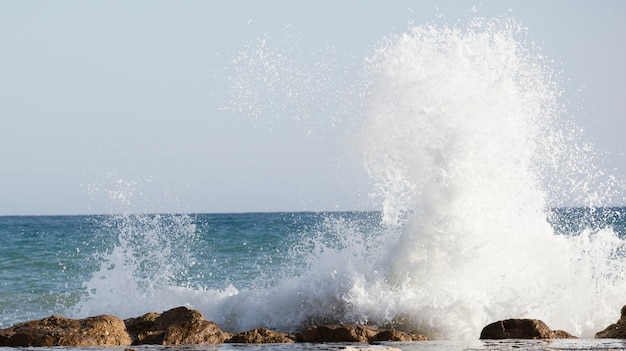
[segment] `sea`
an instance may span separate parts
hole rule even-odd
[[[319,97],[355,95],[349,110],[358,111],[360,121],[349,135],[359,143],[357,153],[372,184],[372,198],[379,206],[374,211],[243,213],[144,213],[124,209],[106,214],[78,216],[0,216],[0,328],[56,314],[77,318],[108,313],[126,319],[183,305],[198,310],[226,331],[237,332],[263,326],[288,333],[311,324],[358,323],[418,332],[434,341],[356,346],[361,348],[415,350],[626,350],[624,340],[594,340],[594,335],[619,319],[620,308],[626,304],[626,187],[624,181],[602,167],[602,153],[596,150],[572,120],[553,61],[530,39],[527,28],[509,17],[492,19],[478,18],[463,23],[411,25],[406,32],[384,38],[364,60],[359,82],[340,94],[322,93]],[[255,78],[265,66],[275,94],[290,93],[301,72],[284,68],[298,61],[262,62],[285,55],[265,41],[259,41],[259,47],[233,61],[233,82],[235,98],[249,97],[255,90],[240,92],[241,80]],[[533,318],[581,338],[576,340],[530,340],[478,341],[483,326],[506,318]],[[343,350],[349,344],[300,344],[296,345],[247,345],[187,346],[185,350],[269,349],[274,350]],[[290,89],[279,90],[283,71]],[[142,350],[163,349],[143,345]]]
[[[626,208],[563,208],[550,210],[545,214],[556,246],[548,249],[550,256],[567,255],[567,251],[578,247],[577,257],[565,267],[554,267],[539,243],[528,252],[514,254],[521,248],[513,243],[506,243],[503,255],[484,256],[488,250],[478,248],[464,257],[458,264],[440,262],[428,268],[430,274],[418,276],[413,265],[402,261],[404,226],[385,225],[382,212],[301,212],[213,214],[131,214],[76,216],[0,216],[0,283],[0,328],[56,314],[76,318],[105,314],[128,318],[181,306],[199,309],[207,319],[215,321],[225,330],[235,332],[264,326],[290,333],[305,325],[335,323],[365,323],[425,333],[436,341],[392,344],[387,345],[405,350],[450,349],[548,348],[553,349],[626,348],[626,342],[611,340],[593,340],[593,334],[617,320],[620,306],[625,303],[621,291],[611,297],[612,289],[623,285],[624,241],[626,237]],[[478,338],[482,327],[496,320],[521,317],[542,319],[552,328],[562,328],[583,337],[583,341],[551,341],[480,342]],[[312,345],[266,346],[270,349],[318,349]],[[410,266],[399,276],[390,268],[399,263]],[[501,261],[505,255],[517,255],[521,260]],[[326,349],[341,348],[347,345],[324,345]],[[232,344],[210,348],[233,349]],[[618,245],[611,248],[605,241]]]

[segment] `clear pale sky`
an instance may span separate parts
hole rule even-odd
[[[224,212],[375,209],[367,194],[371,190],[349,138],[351,124],[319,115],[275,117],[276,110],[267,107],[255,116],[223,108],[232,97],[224,93],[228,78],[240,77],[231,62],[264,40],[289,41],[303,52],[327,53],[331,47],[357,69],[383,36],[404,31],[411,22],[418,25],[442,15],[448,19],[509,15],[527,26],[531,36],[555,62],[554,68],[570,80],[564,87],[569,98],[577,102],[572,116],[596,145],[609,154],[604,160],[619,177],[626,177],[625,155],[626,109],[626,1],[462,1],[441,3],[426,1],[41,1],[4,0],[0,2],[0,215],[109,213],[129,210],[156,212]]]

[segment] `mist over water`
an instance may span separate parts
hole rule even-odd
[[[101,268],[85,285],[88,294],[77,308],[76,314],[112,313],[127,317],[181,305],[192,306],[227,330],[242,330],[262,326],[289,331],[310,323],[368,323],[422,333],[437,339],[476,339],[484,325],[505,318],[539,318],[549,325],[587,338],[616,320],[624,301],[626,263],[624,241],[610,228],[585,228],[569,234],[556,233],[547,211],[554,206],[573,205],[590,207],[615,204],[623,188],[621,182],[595,167],[592,147],[582,141],[580,130],[568,120],[557,78],[540,49],[527,39],[527,29],[509,17],[495,20],[479,19],[455,26],[429,24],[410,28],[406,33],[386,38],[365,62],[365,78],[357,110],[363,117],[359,131],[360,151],[382,207],[381,218],[331,216],[305,233],[293,233],[289,249],[279,254],[286,257],[267,280],[248,285],[204,286],[186,271],[202,260],[190,254],[185,245],[195,245],[197,230],[186,214],[158,217],[125,215],[110,223],[119,228],[119,241],[103,255]],[[279,71],[292,72],[282,65],[298,58],[282,59],[269,64],[273,92],[282,92]],[[317,89],[299,91],[289,77],[289,94],[296,93],[309,105]],[[245,95],[245,108],[256,112]],[[115,289],[120,278],[129,283]],[[204,265],[207,272],[216,266]]]

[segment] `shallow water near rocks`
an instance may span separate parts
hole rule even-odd
[[[169,346],[151,345],[133,346],[132,348],[138,351],[234,351],[238,350],[247,351],[284,351],[288,350],[307,351],[338,350],[350,349],[355,350],[369,350],[376,351],[391,350],[414,351],[447,351],[470,350],[591,350],[626,350],[626,340],[608,339],[565,339],[561,340],[489,340],[457,341],[428,341],[406,342],[389,342],[372,345],[356,343],[308,343],[286,344],[230,344],[208,345]],[[123,351],[129,347],[121,346],[117,347],[36,347],[20,348],[24,350],[35,350],[39,351],[56,350],[89,351],[101,350],[112,351]],[[12,351],[16,349],[8,347],[0,347],[0,351]]]

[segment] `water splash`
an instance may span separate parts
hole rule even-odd
[[[70,309],[69,314],[77,317],[100,314],[115,314],[123,318],[139,315],[155,309],[162,310],[187,303],[186,297],[176,298],[175,290],[183,290],[195,280],[189,274],[198,263],[193,251],[194,244],[197,240],[197,232],[192,216],[185,214],[155,214],[145,213],[146,209],[143,205],[148,201],[144,188],[151,180],[138,181],[126,179],[109,173],[107,180],[89,187],[91,192],[105,197],[110,214],[93,218],[93,225],[97,230],[97,234],[91,240],[90,245],[98,248],[88,264],[96,268],[90,278],[83,283],[83,297],[79,303]]]
[[[205,286],[189,286],[177,280],[196,259],[187,249],[193,245],[195,229],[189,216],[124,215],[110,219],[119,239],[104,256],[100,268],[85,285],[89,296],[80,307],[81,314],[113,313],[128,316],[185,304],[196,307],[226,330],[236,331],[263,326],[289,331],[310,323],[369,323],[423,333],[438,339],[475,339],[484,325],[503,318],[524,317],[543,319],[549,326],[587,337],[616,320],[626,283],[625,243],[609,228],[579,228],[576,233],[557,234],[549,221],[549,207],[565,205],[598,206],[619,200],[621,183],[594,165],[595,156],[590,145],[581,141],[581,131],[567,119],[557,79],[540,50],[527,39],[527,29],[510,18],[490,20],[478,18],[467,25],[426,25],[413,27],[405,34],[387,38],[366,64],[368,79],[365,84],[366,118],[361,129],[362,153],[383,207],[380,223],[372,224],[372,217],[351,219],[333,217],[302,234],[287,256],[293,263],[272,277],[272,283],[219,289]],[[294,85],[290,75],[293,52],[265,52],[266,44],[261,42],[260,51],[239,57],[238,63],[263,61],[269,65],[254,65],[253,85],[235,85],[255,95],[257,83],[270,84],[272,94],[306,97],[304,101],[290,100],[296,108],[316,99],[319,86]],[[255,101],[245,110],[258,117],[275,102],[271,99]],[[307,71],[297,71],[296,77],[307,77]],[[236,74],[234,85],[246,75]]]
[[[621,272],[626,264],[623,257],[613,253],[625,244],[610,229],[594,233],[587,231],[570,238],[556,235],[546,218],[549,204],[589,206],[605,205],[620,188],[614,177],[608,177],[594,166],[589,144],[580,144],[578,129],[561,117],[567,112],[559,99],[561,93],[540,50],[526,40],[527,30],[513,19],[476,19],[465,28],[429,25],[416,27],[383,45],[369,62],[376,84],[370,97],[370,113],[363,132],[366,165],[382,197],[384,221],[391,226],[402,226],[402,234],[388,254],[387,282],[391,284],[391,299],[400,303],[394,314],[413,327],[438,338],[472,338],[489,321],[514,317],[541,318],[553,326],[588,336],[610,320],[623,303],[619,293],[626,285]],[[590,304],[581,306],[579,302],[582,295]]]
[[[101,262],[96,272],[83,285],[87,294],[72,314],[77,315],[93,315],[105,313],[117,313],[121,318],[140,315],[148,311],[163,310],[173,307],[172,292],[177,286],[183,289],[188,281],[187,273],[196,264],[188,245],[194,241],[195,227],[190,216],[170,214],[161,215],[137,214],[122,214],[105,217],[100,225],[105,232],[118,234],[109,249],[96,255],[94,259]],[[187,302],[178,301],[183,305]]]

